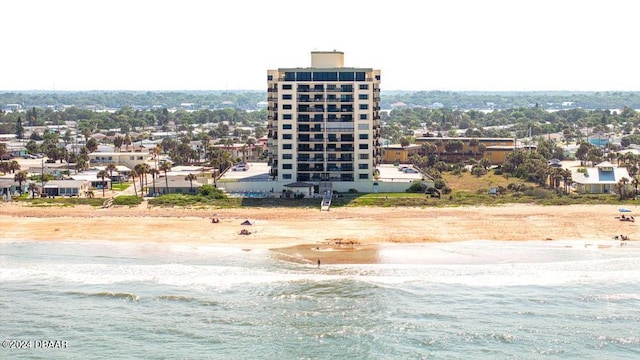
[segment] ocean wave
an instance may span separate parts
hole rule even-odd
[[[141,298],[137,295],[132,293],[122,292],[96,292],[92,293],[82,292],[67,292],[68,295],[88,297],[100,297],[112,299],[118,299],[126,301],[138,302]]]
[[[190,296],[178,295],[159,295],[154,298],[154,300],[159,301],[183,302],[186,303],[197,303],[201,305],[208,306],[217,306],[219,302],[213,301],[202,300],[195,297]]]

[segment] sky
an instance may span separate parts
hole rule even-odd
[[[178,1],[150,0],[7,0],[1,7],[0,33],[3,39],[0,60],[0,91],[37,90],[265,90],[268,69],[310,66],[310,51],[343,51],[346,66],[381,69],[381,90],[504,91],[640,91],[638,28],[640,2],[625,0],[589,1],[555,0],[324,0],[319,2],[294,0],[182,0]]]

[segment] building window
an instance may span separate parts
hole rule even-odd
[[[268,81],[272,81],[273,80],[273,76],[272,75],[268,75]]]
[[[282,170],[283,169],[291,170],[293,168],[292,165],[293,164],[283,164],[282,166]]]
[[[365,72],[357,72],[355,73],[356,81],[364,81],[366,80],[366,76]]]
[[[362,160],[368,160],[369,158],[369,154],[359,154],[359,159]]]
[[[292,109],[292,105],[290,104],[284,104],[283,107],[284,110],[290,110]]]
[[[368,100],[368,94],[359,94],[358,98],[360,99],[358,100]]]
[[[297,81],[312,81],[311,72],[297,72],[297,73],[296,77]]]
[[[362,150],[368,149],[368,144],[359,144],[359,149]]]
[[[292,120],[292,114],[283,114],[283,120]]]
[[[290,84],[283,84],[282,87],[283,90],[290,90],[292,89],[292,85]]]
[[[362,140],[366,140],[370,137],[367,136],[369,135],[365,133],[366,134],[359,134],[359,139]]]
[[[338,79],[338,73],[336,72],[313,72],[313,81],[321,82],[326,81],[337,81]]]
[[[360,90],[368,90],[368,84],[360,84],[359,87]]]
[[[294,72],[285,72],[284,82],[285,81],[295,81],[295,77],[296,73]]]
[[[367,120],[367,114],[360,114],[360,117],[359,115],[360,120]]]
[[[369,178],[368,174],[364,173],[366,174],[359,174],[359,179],[367,179]]]
[[[285,140],[291,140],[292,138],[292,134],[283,134],[282,139]]]
[[[292,128],[292,124],[283,124],[283,130],[291,130]]]
[[[282,178],[285,179],[290,180],[292,177],[292,175],[290,174],[283,174]]]
[[[283,150],[291,150],[292,148],[292,144],[283,144]]]
[[[283,160],[291,160],[292,158],[292,154],[283,154]]]
[[[368,169],[368,164],[364,163],[365,164],[359,164],[358,167],[359,169],[364,170]]]
[[[354,73],[352,72],[340,72],[339,75],[339,81],[354,81]]]
[[[381,76],[380,75],[376,75],[375,77],[377,81],[380,81],[381,80]]]
[[[368,104],[360,104],[359,107],[360,110],[367,110],[368,108]]]
[[[282,97],[283,100],[292,100],[292,95],[290,94],[283,94]]]

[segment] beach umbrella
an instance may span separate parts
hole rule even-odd
[[[631,210],[627,208],[619,208],[619,212],[631,212]]]

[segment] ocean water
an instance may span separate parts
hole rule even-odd
[[[280,261],[267,250],[244,251],[240,249],[203,246],[152,244],[4,241],[0,245],[0,359],[598,359],[640,359],[640,245],[629,241],[626,247],[617,242],[488,242],[480,241],[383,247],[379,253],[380,264],[311,266]]]

